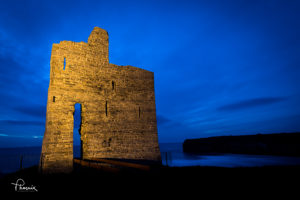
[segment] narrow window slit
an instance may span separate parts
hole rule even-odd
[[[116,82],[112,81],[112,90],[116,89],[115,88],[115,83]]]
[[[139,106],[139,117],[140,119],[141,110]]]
[[[107,102],[106,100],[105,109],[106,117],[108,115],[107,106]]]
[[[63,70],[65,70],[66,64],[66,57],[64,57],[64,63]]]
[[[57,97],[53,96],[53,102],[55,102],[55,98]]]

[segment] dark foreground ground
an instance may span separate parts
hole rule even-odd
[[[242,198],[244,197],[262,192],[266,194],[274,194],[285,191],[286,198],[292,192],[298,191],[300,187],[299,181],[300,175],[300,166],[276,166],[274,167],[230,168],[210,167],[158,167],[149,171],[126,171],[115,173],[89,169],[84,169],[78,170],[70,174],[42,175],[38,173],[37,167],[27,168],[12,174],[8,174],[0,178],[0,192],[15,192],[15,186],[11,183],[15,183],[19,179],[23,179],[26,187],[34,187],[39,192],[56,193],[60,192],[77,194],[91,192],[107,196],[115,196],[142,193],[147,196],[150,195],[158,195],[162,193],[173,195],[179,192],[185,194],[196,193],[201,196],[202,194],[221,195],[225,192],[235,194],[238,192],[243,192]]]

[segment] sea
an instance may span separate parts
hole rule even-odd
[[[240,167],[252,167],[271,166],[294,165],[300,165],[300,157],[277,156],[261,155],[228,154],[213,154],[201,155],[184,153],[182,147],[182,143],[160,143],[160,148],[162,160],[162,165],[173,167],[196,166],[231,167],[229,168]],[[27,168],[39,164],[40,160],[41,147],[24,147],[22,148],[0,148],[0,176],[20,170],[22,168]],[[74,149],[74,156],[77,157],[79,156],[79,146]]]

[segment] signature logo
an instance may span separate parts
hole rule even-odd
[[[23,179],[19,178],[20,179],[17,179],[16,183],[10,183],[15,186],[15,191],[20,192],[37,192],[39,191],[35,188],[37,187],[32,185],[30,186],[25,186],[25,181]]]

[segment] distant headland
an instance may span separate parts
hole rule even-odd
[[[293,156],[300,156],[300,132],[296,132],[294,133],[285,133],[263,134],[250,135],[232,136],[224,136],[204,138],[194,139],[188,139],[184,141],[183,146],[183,151],[186,153],[207,154],[208,153],[224,153],[245,154],[268,155]]]

